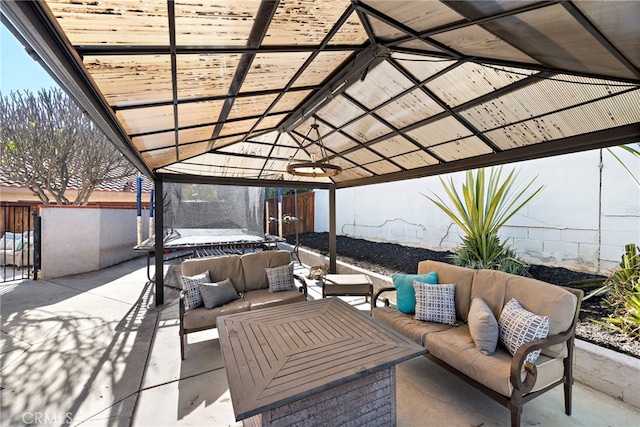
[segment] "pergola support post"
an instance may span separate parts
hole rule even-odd
[[[329,189],[329,254],[330,262],[329,269],[330,273],[335,274],[337,271],[337,250],[336,227],[336,189],[334,184]]]
[[[155,215],[155,296],[156,294],[155,303],[156,308],[164,304],[164,288],[163,241],[163,215],[164,217],[163,206],[164,203],[163,198],[163,181],[161,176],[156,175],[155,182],[155,202],[156,204]]]

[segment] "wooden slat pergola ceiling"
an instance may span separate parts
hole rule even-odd
[[[189,0],[161,1],[105,0],[2,1],[3,21],[138,168],[156,179],[242,185],[338,188],[398,180],[640,141],[640,2],[587,1],[413,1],[283,0],[279,1]],[[342,166],[343,174],[330,178],[302,178],[285,172],[291,157],[304,162],[320,155],[315,141],[303,138],[316,120],[331,162]]]

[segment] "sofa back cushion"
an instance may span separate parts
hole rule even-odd
[[[181,265],[181,271],[183,276],[194,276],[203,272],[208,271],[212,282],[220,282],[229,278],[238,292],[243,292],[244,280],[243,271],[241,263],[241,256],[237,255],[225,255],[221,256],[200,258],[185,260]]]
[[[244,276],[244,289],[240,289],[241,293],[253,290],[264,289],[268,289],[269,285],[265,268],[271,268],[289,264],[291,261],[291,255],[289,251],[279,250],[274,251],[267,251],[244,254],[240,257]]]
[[[499,319],[503,306],[514,297],[520,303],[523,308],[535,314],[549,317],[549,335],[554,335],[567,330],[571,326],[575,316],[577,297],[570,292],[558,286],[534,279],[490,270],[479,270],[475,273],[471,297],[481,297]],[[543,349],[542,353],[550,357],[567,357],[567,348],[565,344],[559,344]]]
[[[438,272],[438,282],[442,284],[447,284],[456,283],[455,294],[456,317],[467,322],[471,299],[471,290],[474,274],[474,270],[436,261],[428,260],[422,261],[418,264],[418,274],[426,274],[432,271]]]

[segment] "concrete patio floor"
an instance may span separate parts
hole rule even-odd
[[[45,425],[127,426],[217,426],[240,425],[234,418],[216,329],[189,335],[185,361],[180,360],[178,329],[177,289],[165,288],[165,306],[154,308],[153,287],[147,283],[144,257],[96,272],[45,281],[22,281],[0,284],[1,331],[0,336],[0,422],[2,426],[38,424]],[[426,359],[421,357],[399,364],[397,370],[397,426],[509,426],[509,411]],[[640,426],[640,410],[576,382],[574,389],[573,416],[564,415],[562,387],[557,388],[525,405],[522,425],[557,426]],[[346,298],[358,308],[368,312],[369,305],[361,298]],[[320,298],[320,290],[313,285],[309,291],[312,298]]]

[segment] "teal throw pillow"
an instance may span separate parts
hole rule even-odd
[[[415,292],[413,284],[416,281],[428,284],[438,284],[438,279],[437,272],[430,272],[430,273],[418,275],[416,274],[393,274],[392,277],[393,284],[397,291],[396,296],[397,299],[396,304],[399,311],[406,314],[414,314],[416,302]]]

